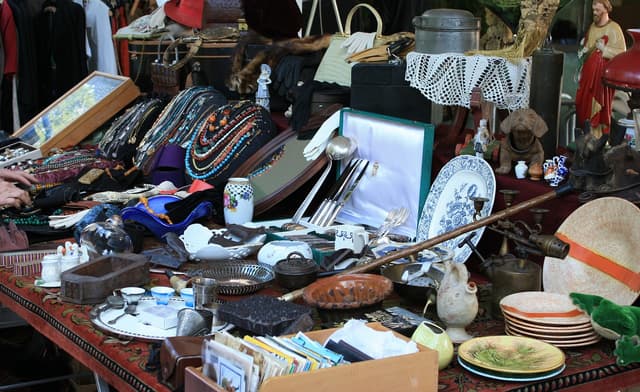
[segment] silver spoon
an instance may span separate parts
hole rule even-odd
[[[136,309],[136,305],[134,304],[128,304],[124,310],[124,312],[113,319],[108,321],[107,323],[111,325],[115,324],[119,319],[125,315],[129,314],[130,315],[137,316]]]
[[[350,138],[343,136],[337,136],[329,140],[325,149],[325,153],[329,159],[329,161],[324,171],[320,177],[293,216],[292,221],[294,223],[298,223],[328,175],[332,168],[332,162],[335,160],[341,160],[347,157],[353,153],[357,147],[355,142]]]

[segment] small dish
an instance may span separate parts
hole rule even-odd
[[[217,293],[224,295],[246,295],[257,291],[261,289],[269,283],[274,280],[275,276],[272,269],[261,265],[244,263],[218,263],[207,269],[203,270],[197,270],[189,274],[192,276],[200,276],[215,279],[218,283]]]
[[[41,279],[36,279],[34,283],[36,287],[49,288],[60,288],[61,284],[61,281],[56,281],[46,282]]]

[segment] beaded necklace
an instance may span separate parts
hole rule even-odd
[[[148,199],[145,197],[140,197],[139,199],[140,201],[143,205],[148,213],[165,221],[169,224],[173,224],[171,218],[167,215],[163,213],[158,213],[153,210],[149,205]]]
[[[250,179],[259,177],[264,174],[269,172],[276,162],[278,162],[284,155],[287,146],[282,146],[274,153],[267,159],[263,161],[260,165],[247,176]]]

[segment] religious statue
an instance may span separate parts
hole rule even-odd
[[[582,49],[577,53],[582,64],[576,97],[576,111],[577,121],[580,127],[584,125],[586,120],[590,120],[592,131],[596,137],[602,134],[608,134],[611,123],[612,103],[615,90],[602,84],[602,77],[607,63],[610,59],[626,50],[626,46],[623,32],[620,26],[609,17],[612,7],[610,0],[592,0],[593,21],[582,41]]]

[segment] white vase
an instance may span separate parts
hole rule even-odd
[[[252,221],[254,208],[254,190],[248,178],[231,177],[228,181],[224,189],[223,195],[224,217],[226,224],[243,224]]]
[[[520,160],[514,168],[515,172],[516,178],[521,179],[522,179],[526,178],[528,167],[525,161],[521,160]]]

